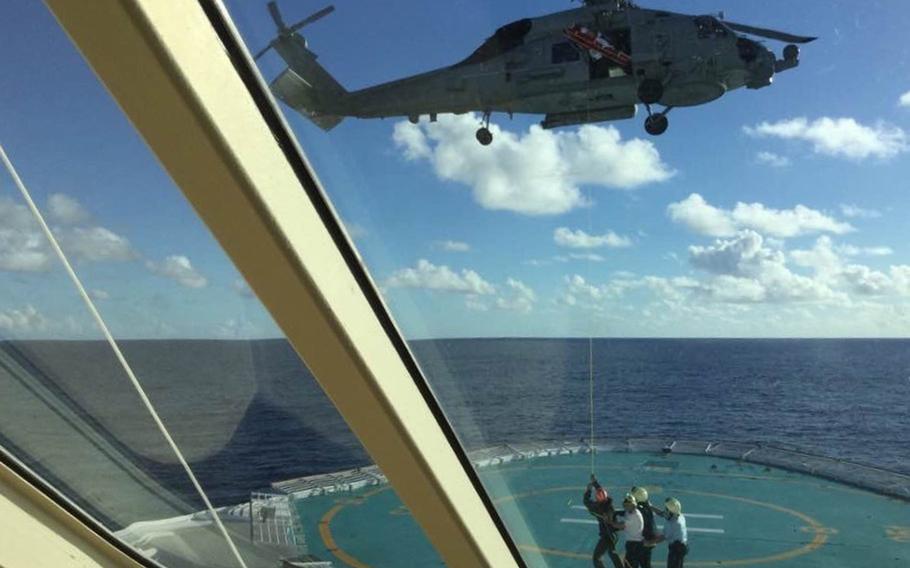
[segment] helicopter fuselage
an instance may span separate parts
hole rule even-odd
[[[481,112],[487,117],[494,112],[545,115],[544,128],[635,117],[637,104],[658,104],[670,108],[706,104],[739,87],[760,88],[770,85],[776,72],[798,66],[798,50],[790,50],[782,61],[760,43],[739,35],[713,16],[695,16],[628,6],[590,5],[540,17],[520,20],[502,27],[465,60],[451,66],[349,93],[313,75],[324,72],[298,35],[285,42],[277,41],[274,46],[290,66],[271,86],[279,98],[327,128],[334,126],[336,117],[379,118],[405,116],[416,122],[424,115],[435,121],[438,114]],[[569,29],[579,30],[624,56],[618,63],[575,41]]]

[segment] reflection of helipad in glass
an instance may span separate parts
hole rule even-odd
[[[609,452],[597,454],[597,475],[613,494],[623,493],[634,484],[648,486],[654,503],[661,503],[669,495],[682,500],[690,531],[690,551],[686,566],[740,566],[821,567],[910,566],[910,503],[804,474],[721,458],[696,455]],[[590,455],[568,454],[488,465],[480,473],[530,566],[590,567],[590,553],[597,539],[597,528],[581,504],[581,495],[590,471]],[[379,485],[344,494],[314,496],[296,501],[311,552],[342,565],[388,567],[441,565],[441,561],[388,486]],[[665,565],[666,547],[658,546],[654,553],[654,566]]]

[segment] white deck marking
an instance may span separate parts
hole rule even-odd
[[[687,532],[697,533],[720,534],[725,534],[725,529],[720,529],[706,528],[688,527]],[[559,522],[574,524],[586,524],[595,525],[599,522],[594,519],[561,518]],[[657,529],[663,529],[664,525],[658,525]]]
[[[725,534],[725,530],[723,529],[704,528],[688,527],[687,530],[689,532],[700,533],[721,534]],[[662,525],[657,525],[657,529],[661,530],[665,527]]]
[[[695,518],[712,519],[723,520],[725,515],[711,514],[703,514],[689,513],[685,513],[686,518]],[[586,510],[586,507],[582,505],[574,505],[570,508],[580,510]]]

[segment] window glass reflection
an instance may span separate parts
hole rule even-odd
[[[5,104],[0,107],[0,140],[131,367],[218,514],[246,566],[275,568],[285,561],[336,563],[351,544],[339,535],[332,540],[327,514],[364,492],[382,492],[383,503],[397,498],[283,335],[53,19],[40,3],[5,7],[0,29],[7,42],[8,71],[0,79]],[[166,442],[79,295],[5,168],[0,176],[0,438],[4,459],[19,461],[137,552],[167,567],[235,567],[240,565],[171,447]],[[396,502],[395,530],[406,531],[414,546],[439,561],[417,526]],[[379,535],[389,511],[378,507],[366,516],[335,512],[336,522],[353,517]]]
[[[582,499],[593,470],[618,510],[633,486],[644,487],[656,508],[675,498],[688,522],[689,563],[852,566],[874,555],[881,563],[907,559],[898,539],[906,506],[910,456],[901,441],[907,437],[907,266],[905,207],[907,88],[892,79],[910,56],[895,18],[904,8],[882,5],[879,12],[847,3],[808,2],[796,13],[783,2],[737,7],[735,14],[703,16],[719,6],[691,6],[657,0],[637,8],[622,1],[587,2],[572,9],[476,0],[448,10],[402,0],[379,6],[339,6],[331,16],[300,30],[319,67],[346,91],[321,108],[318,90],[280,89],[281,108],[318,174],[494,502],[529,564],[560,566],[589,562],[601,536]],[[260,5],[228,1],[229,10],[252,52],[276,38],[274,24]],[[276,49],[257,60],[269,82],[297,64]],[[504,25],[530,20],[530,28],[506,51],[497,40]],[[854,46],[873,46],[889,56],[871,63]],[[845,92],[842,78],[859,67],[868,75]],[[306,17],[308,11],[281,3],[288,23]],[[857,528],[854,511],[867,510],[877,520]],[[662,565],[670,547],[662,541],[651,554]],[[588,66],[567,58],[566,41]],[[334,118],[330,128],[316,119],[323,109]],[[483,58],[462,60],[479,43]],[[673,519],[657,519],[658,533]]]

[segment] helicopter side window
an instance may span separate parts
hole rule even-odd
[[[719,21],[712,17],[708,16],[702,16],[694,19],[699,39],[720,38],[727,37],[728,33],[727,30]]]
[[[485,62],[520,46],[524,43],[524,39],[531,30],[533,24],[531,19],[524,19],[506,25],[500,28],[466,59],[459,63],[455,67]]]
[[[581,56],[579,52],[571,42],[566,41],[552,44],[551,61],[554,64],[566,63],[579,61]]]

